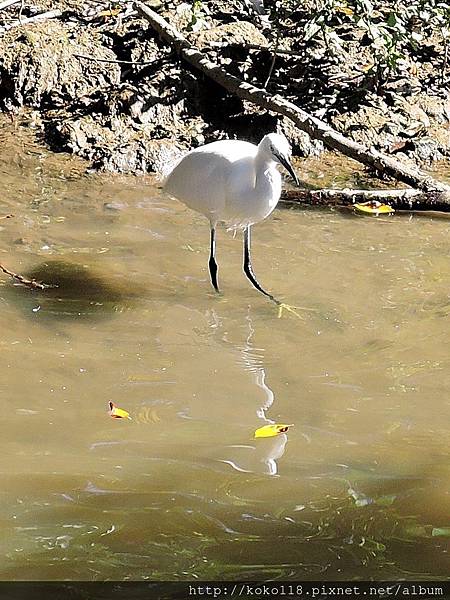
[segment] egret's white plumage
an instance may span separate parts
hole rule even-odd
[[[211,239],[209,267],[213,286],[218,292],[217,273],[217,265],[215,259],[215,230],[218,223],[225,223],[228,228],[244,228],[244,272],[255,287],[278,304],[282,304],[260,286],[253,273],[250,257],[250,226],[268,217],[278,203],[281,193],[281,176],[277,168],[277,163],[282,164],[297,183],[297,178],[290,163],[291,150],[287,139],[281,134],[272,133],[265,136],[258,145],[236,140],[223,140],[211,143],[191,151],[180,160],[167,177],[164,186],[166,192],[209,219],[211,230]]]
[[[245,141],[233,140],[224,140],[211,143],[189,152],[176,166],[167,178],[164,187],[167,192],[183,202],[189,207],[205,215],[213,226],[223,221],[229,228],[244,228],[266,218],[273,210],[278,202],[281,192],[281,176],[276,167],[277,161],[273,151],[288,161],[291,153],[288,142],[283,135],[273,133],[264,137],[258,146]]]

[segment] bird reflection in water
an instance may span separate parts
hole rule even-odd
[[[277,461],[284,455],[288,437],[284,432],[274,437],[255,440],[252,444],[238,445],[231,445],[226,447],[228,457],[220,460],[227,464],[237,471],[261,473],[269,475],[278,475]],[[273,407],[275,396],[273,391],[266,382],[266,373],[263,363],[263,358],[253,346],[252,341],[254,331],[250,314],[248,312],[247,319],[249,331],[245,344],[239,348],[239,358],[238,362],[244,370],[252,375],[255,385],[262,393],[256,409],[256,417],[262,421],[259,426],[275,423],[272,419],[268,418],[266,413]]]

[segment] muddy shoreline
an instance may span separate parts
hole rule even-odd
[[[115,6],[89,1],[67,0],[16,3],[0,11],[0,108],[14,119],[34,127],[51,150],[74,153],[89,161],[95,169],[126,173],[157,172],[178,153],[216,139],[235,136],[258,142],[262,133],[280,128],[290,138],[296,156],[317,156],[323,151],[322,144],[295,129],[287,119],[258,111],[247,103],[234,97],[181,61],[167,44],[159,40],[146,21],[140,18],[130,2]],[[349,32],[346,50],[349,61],[344,64],[325,50],[319,42],[302,44],[295,29],[281,41],[286,54],[277,54],[267,90],[281,94],[327,122],[350,138],[419,166],[428,167],[436,161],[450,156],[450,97],[446,73],[437,73],[435,62],[440,50],[439,40],[428,39],[416,54],[407,58],[403,69],[380,87],[373,89],[363,70],[365,48],[357,30]],[[148,3],[213,60],[232,73],[257,86],[264,84],[272,64],[273,24],[246,2],[175,3],[152,0]],[[56,15],[35,23],[18,24],[19,10],[22,21],[52,10]]]

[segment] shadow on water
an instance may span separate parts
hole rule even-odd
[[[136,301],[139,291],[134,287],[132,291],[126,286],[117,282],[114,275],[108,276],[87,265],[63,260],[44,261],[26,274],[27,278],[41,282],[49,286],[43,290],[39,289],[32,289],[19,285],[14,285],[11,289],[19,305],[27,316],[31,318],[48,318],[62,320],[83,319],[103,319],[112,317],[116,313],[121,312]]]

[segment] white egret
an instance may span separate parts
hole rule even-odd
[[[281,176],[277,169],[277,163],[282,164],[298,185],[298,180],[290,162],[291,147],[283,134],[271,133],[263,137],[259,145],[237,140],[222,140],[205,145],[191,151],[180,160],[167,177],[164,186],[165,191],[191,208],[207,217],[210,223],[210,246],[209,269],[212,286],[219,292],[217,273],[219,269],[215,258],[216,242],[216,228],[219,223],[223,223],[230,229],[244,229],[244,254],[243,267],[245,274],[256,289],[268,297],[280,307],[287,307],[261,286],[257,280],[252,268],[250,252],[251,226],[267,217],[273,211],[279,200],[281,193]]]

